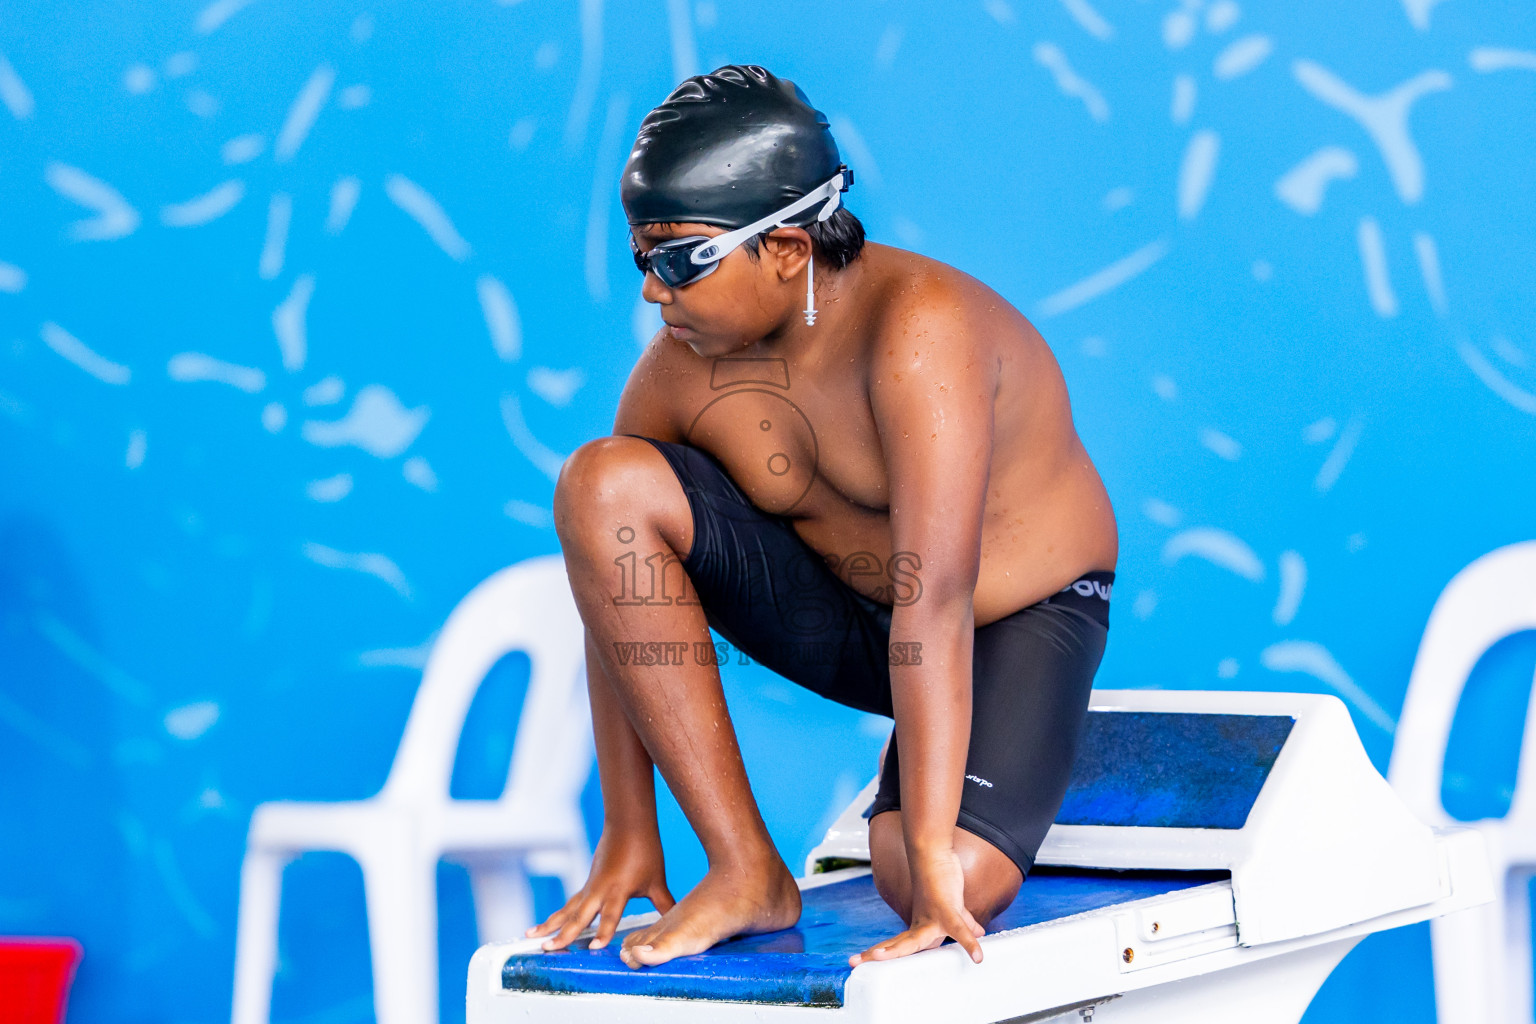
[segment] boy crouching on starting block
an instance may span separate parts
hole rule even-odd
[[[1106,490],[1075,432],[1061,371],[1044,341],[1026,319],[994,291],[952,267],[865,239],[862,225],[839,201],[852,181],[823,117],[796,87],[755,66],[730,66],[687,80],[644,120],[621,182],[644,299],[659,305],[666,325],[647,345],[621,396],[613,435],[584,444],[564,463],[555,494],[556,525],[586,633],[586,663],[606,820],[586,885],[530,934],[559,950],[598,919],[594,948],[610,942],[629,898],[649,897],[660,920],[626,936],[620,955],[631,968],[658,964],[737,935],[790,928],[800,915],[800,891],[771,841],[749,788],[713,658],[692,655],[714,627],[729,643],[818,695],[896,720],[869,825],[876,888],[909,928],[852,958],[853,963],[901,956],[955,939],[979,962],[984,926],[1013,901],[1063,798],[1106,633],[1118,533]],[[655,806],[653,766],[660,770],[708,854],[707,876],[679,902],[667,890]]]

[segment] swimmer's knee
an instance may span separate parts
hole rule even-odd
[[[556,484],[554,498],[555,528],[563,543],[573,531],[593,525],[606,529],[637,525],[636,521],[654,512],[674,516],[688,513],[687,500],[670,465],[652,443],[637,437],[617,435],[593,439],[579,446],[563,463]]]
[[[910,872],[906,861],[903,857],[898,864],[888,860],[875,860],[872,864],[872,877],[876,891],[885,903],[908,925],[911,920],[911,885]]]
[[[984,925],[1012,904],[1019,892],[1024,880],[1023,873],[1013,860],[994,844],[979,836],[962,828],[956,828],[955,847],[965,879],[965,895],[967,908],[978,921]]]
[[[872,862],[879,860],[899,860],[904,863],[906,858],[904,837],[902,829],[902,817],[899,808],[890,808],[875,814],[869,819],[868,834]]]
[[[596,438],[583,443],[564,460],[557,478],[555,491],[556,503],[599,499],[608,491],[623,488],[627,478],[635,475],[634,471],[645,463],[648,453],[661,457],[652,444],[639,438],[615,435]]]
[[[906,854],[899,810],[891,809],[871,817],[869,824],[869,847],[871,858],[871,871],[877,894],[905,921],[910,921],[910,902],[911,888],[910,869]]]

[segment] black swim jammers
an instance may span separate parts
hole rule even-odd
[[[821,556],[798,536],[789,520],[755,507],[714,457],[689,445],[644,438],[658,448],[673,468],[687,495],[694,525],[692,548],[682,562],[710,626],[732,645],[784,677],[832,701],[893,718],[889,662],[901,652],[888,649],[892,606],[866,597],[839,579]],[[1027,875],[1066,792],[1095,673],[1105,648],[1113,572],[1091,572],[1045,600],[974,630],[971,734],[958,825],[998,847]],[[900,807],[899,752],[893,735],[870,816]]]

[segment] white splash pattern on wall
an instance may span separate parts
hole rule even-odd
[[[167,373],[171,379],[180,382],[198,382],[207,381],[223,383],[250,394],[261,392],[266,387],[266,374],[259,369],[232,364],[202,353],[188,352],[174,355],[167,364]]]
[[[1379,95],[1371,96],[1361,93],[1327,68],[1311,60],[1299,59],[1293,63],[1293,73],[1297,81],[1317,99],[1354,119],[1376,145],[1400,199],[1409,206],[1420,201],[1424,191],[1424,170],[1422,156],[1409,131],[1408,119],[1414,104],[1425,96],[1450,89],[1453,81],[1447,73],[1437,70],[1426,71]]]
[[[585,372],[575,367],[557,371],[546,367],[534,367],[527,373],[527,387],[551,405],[557,407],[565,407],[570,403],[575,394],[585,384]]]
[[[1476,72],[1485,73],[1507,70],[1523,70],[1536,71],[1536,52],[1496,47],[1476,47],[1469,53],[1469,64]]]
[[[302,395],[304,404],[311,407],[327,406],[337,403],[344,397],[346,388],[343,379],[333,375],[324,378],[305,389]]]
[[[328,97],[335,80],[335,70],[326,65],[320,65],[307,80],[290,107],[286,118],[278,134],[273,153],[274,160],[279,163],[286,163],[293,159],[314,125]]]
[[[68,331],[53,322],[44,322],[40,329],[42,339],[47,346],[60,356],[93,377],[105,383],[122,386],[130,382],[132,375],[130,367],[112,361],[96,352]]]
[[[288,232],[292,213],[292,197],[286,193],[278,192],[269,198],[266,233],[258,261],[258,273],[262,280],[272,280],[281,273],[285,258]]]
[[[514,362],[520,357],[522,345],[522,330],[515,302],[510,291],[499,279],[489,274],[482,274],[477,280],[476,285],[482,311],[494,348],[499,358],[506,362]]]
[[[351,493],[354,481],[350,473],[341,473],[332,477],[310,481],[305,488],[305,493],[313,501],[321,503],[333,503],[341,500]]]
[[[1117,288],[1126,282],[1138,276],[1167,255],[1169,248],[1167,241],[1161,239],[1146,245],[1039,302],[1033,311],[1038,318],[1049,318],[1065,313]]]
[[[115,240],[132,234],[140,224],[140,215],[114,187],[76,167],[54,161],[45,168],[45,180],[60,195],[95,212],[95,218],[75,221],[67,227],[68,236],[75,241]]]
[[[1220,149],[1220,136],[1215,132],[1207,129],[1196,132],[1189,140],[1180,164],[1177,195],[1177,208],[1180,219],[1189,220],[1197,216],[1205,202],[1214,178]]]
[[[1194,527],[1175,534],[1163,545],[1162,560],[1170,566],[1189,556],[1195,556],[1253,582],[1261,582],[1265,577],[1266,571],[1262,562],[1249,544],[1228,531],[1211,527]]]
[[[425,426],[430,414],[429,407],[406,408],[391,389],[381,384],[369,384],[358,391],[348,412],[342,419],[334,421],[309,420],[303,424],[302,435],[306,441],[321,447],[354,446],[378,458],[391,458],[401,453],[412,444]]]
[[[306,542],[302,549],[304,555],[316,564],[327,568],[356,571],[376,578],[387,584],[403,598],[410,599],[412,595],[410,586],[403,573],[395,562],[385,555],[372,552],[348,553],[313,542]]]
[[[1325,146],[1306,157],[1276,181],[1275,190],[1276,196],[1298,213],[1308,217],[1317,213],[1323,203],[1328,186],[1334,181],[1354,178],[1358,171],[1358,160],[1352,152],[1340,146]]]
[[[1396,721],[1338,663],[1331,653],[1323,646],[1312,641],[1285,640],[1266,647],[1260,654],[1261,663],[1272,672],[1302,672],[1324,683],[1362,712],[1366,719],[1389,734],[1396,729]]]
[[[15,119],[21,121],[29,119],[35,110],[35,97],[4,54],[0,52],[0,101],[8,108]]]
[[[265,151],[265,137],[258,133],[247,133],[230,139],[221,148],[220,152],[223,163],[230,166],[248,163],[259,157]]]
[[[200,701],[173,709],[165,714],[163,721],[165,731],[176,739],[188,741],[201,737],[217,722],[220,714],[220,705],[212,701]]]
[[[1237,40],[1230,44],[1216,57],[1212,71],[1214,78],[1224,81],[1235,79],[1247,74],[1259,67],[1273,51],[1273,42],[1267,35],[1255,34]]]
[[[337,179],[331,189],[329,199],[329,208],[325,224],[326,234],[339,235],[348,224],[361,194],[361,181],[355,176],[348,175]]]
[[[245,184],[237,179],[221,183],[205,193],[182,202],[163,206],[160,215],[162,224],[171,227],[192,227],[209,223],[231,211],[245,195]]]
[[[22,268],[10,263],[0,261],[0,292],[5,292],[11,294],[18,294],[25,289],[27,281],[27,274]]]
[[[292,372],[303,368],[306,362],[308,349],[306,317],[309,303],[314,293],[315,281],[313,275],[306,274],[296,278],[287,296],[273,311],[271,322],[278,344],[284,369]]]
[[[403,175],[391,174],[384,180],[384,190],[390,200],[417,222],[428,235],[445,253],[458,262],[467,261],[472,251],[470,245],[461,235],[438,200],[422,187]]]
[[[1110,114],[1109,105],[1100,90],[1076,73],[1065,53],[1053,42],[1040,42],[1035,45],[1033,55],[1036,62],[1051,72],[1057,87],[1062,95],[1079,99],[1093,120],[1100,122],[1108,121]]]

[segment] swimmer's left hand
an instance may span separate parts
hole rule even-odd
[[[981,963],[983,956],[979,938],[986,932],[964,905],[964,874],[958,856],[952,850],[934,857],[920,866],[913,865],[912,916],[908,930],[849,958],[849,964],[855,967],[865,962],[893,959],[941,945],[946,938],[952,938],[963,947],[974,963]]]

